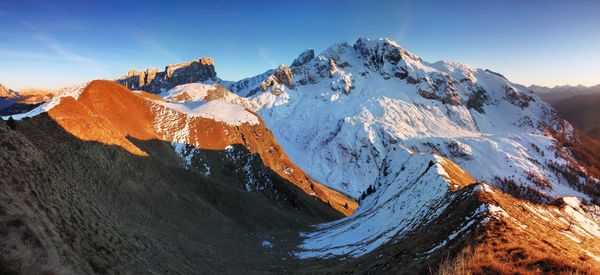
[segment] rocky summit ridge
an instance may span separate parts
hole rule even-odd
[[[158,68],[148,69],[144,71],[131,70],[125,75],[115,81],[132,90],[143,90],[152,93],[157,93],[164,92],[180,84],[188,83],[201,82],[210,80],[214,80],[217,76],[214,66],[214,61],[210,58],[204,57],[197,60],[169,65],[162,71]]]

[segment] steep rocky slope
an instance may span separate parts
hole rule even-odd
[[[220,101],[184,103],[167,102],[155,96],[141,92],[135,93],[109,81],[94,81],[89,84],[80,85],[26,114],[13,116],[17,119],[33,116],[46,111],[67,131],[83,140],[95,141],[120,146],[133,154],[144,156],[149,154],[134,143],[157,140],[171,143],[176,153],[182,157],[184,166],[211,175],[219,176],[227,170],[222,164],[230,162],[243,162],[245,166],[240,171],[246,189],[253,190],[268,187],[273,184],[268,178],[257,178],[254,169],[258,162],[277,176],[292,183],[306,193],[319,199],[346,214],[350,214],[356,206],[355,202],[311,179],[287,158],[268,129],[265,128],[260,118],[238,105]]]
[[[485,180],[516,195],[544,202],[563,196],[576,196],[587,201],[598,201],[598,178],[589,173],[570,177],[564,177],[563,167],[590,167],[570,157],[571,153],[561,154],[556,149],[557,139],[548,132],[562,133],[568,136],[575,135],[572,127],[558,116],[550,106],[525,87],[511,82],[498,73],[453,62],[428,63],[388,39],[372,40],[360,39],[353,45],[346,43],[336,44],[312,59],[291,67],[281,66],[257,87],[262,91],[248,99],[259,106],[256,110],[293,160],[312,176],[354,197],[359,197],[380,175],[392,149],[408,148],[413,151],[425,153],[436,152],[449,158],[468,171],[478,180]]]
[[[304,235],[305,240],[295,253],[300,259],[297,264],[304,266],[305,270],[324,272],[356,272],[413,274],[418,273],[466,274],[523,274],[574,273],[595,274],[599,272],[600,234],[598,222],[588,212],[598,213],[599,207],[581,204],[576,198],[570,197],[559,200],[550,205],[541,205],[514,198],[500,190],[485,183],[473,183],[466,173],[439,156],[426,163],[427,157],[412,156],[412,165],[392,177],[403,181],[387,181],[381,178],[380,190],[367,197],[355,215],[336,221],[318,226],[315,231]]]
[[[201,58],[201,59],[183,63],[168,65],[162,72],[159,68],[153,69],[148,69],[144,71],[130,70],[127,75],[115,80],[119,83],[132,90],[144,90],[153,93],[160,93],[172,88],[176,85],[216,79],[216,73],[214,69],[214,63],[212,59],[208,58]]]

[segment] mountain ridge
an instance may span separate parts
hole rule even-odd
[[[455,231],[440,230],[437,241],[418,253],[448,249],[456,252],[466,248],[464,241],[452,242],[457,235],[483,231],[484,246],[475,245],[476,254],[463,252],[478,260],[468,263],[475,268],[491,268],[496,271],[543,269],[569,271],[576,267],[557,258],[547,259],[539,258],[540,249],[521,248],[527,260],[498,263],[483,248],[501,238],[495,231],[520,231],[530,213],[538,213],[528,203],[547,204],[567,196],[576,196],[593,210],[598,201],[598,175],[595,171],[598,146],[591,143],[528,88],[511,82],[499,73],[449,61],[430,63],[403,49],[395,42],[388,39],[373,40],[361,38],[355,44],[337,43],[311,58],[303,58],[293,66],[284,65],[242,81],[243,85],[222,81],[220,85],[241,96],[240,100],[259,114],[294,161],[317,179],[360,199],[361,205],[354,215],[328,224],[318,225],[317,230],[303,234],[304,241],[296,252],[300,258],[322,261],[334,270],[361,270],[360,264],[381,271],[372,255],[387,254],[396,259],[400,256],[384,249],[395,243],[404,249],[412,244],[406,236],[419,235],[421,230],[439,221]],[[485,193],[502,193],[495,201],[506,200],[525,209],[532,208],[524,213],[513,211],[509,204],[489,203],[466,194],[455,202],[453,192],[478,182],[487,182],[471,188],[495,191]],[[455,213],[463,223],[455,224],[441,214],[446,209],[453,209],[453,204],[462,204],[466,201],[477,201],[477,219],[469,219],[470,212]],[[584,246],[573,249],[569,261],[579,257],[588,272],[593,269],[587,259],[595,261],[598,251],[590,252],[590,256],[581,251],[598,240],[594,234]],[[444,168],[428,169],[441,166],[443,158],[471,179],[455,186]],[[176,93],[182,93],[210,83],[180,85]],[[566,220],[568,215],[567,216],[535,218],[535,222],[553,224],[553,219]],[[490,215],[501,218],[494,230],[486,230]],[[411,191],[422,185],[428,191],[437,190],[432,197],[425,196],[426,192]],[[521,234],[516,234],[510,243],[528,240]],[[532,237],[532,248],[545,239]],[[573,240],[556,237],[551,241],[559,243]],[[590,221],[597,226],[597,221],[587,216],[581,227]],[[424,258],[441,259],[439,252]],[[508,247],[499,251],[496,257],[514,248]],[[519,217],[515,227],[511,213]],[[421,181],[419,175],[430,175]],[[432,208],[442,212],[429,213]],[[534,227],[542,233],[544,227]],[[476,264],[484,261],[488,267]]]
[[[553,137],[544,136],[537,127],[541,125],[547,125],[569,132],[570,125],[556,122],[561,121],[551,108],[542,102],[526,87],[512,83],[495,73],[452,62],[426,63],[388,39],[376,40],[359,39],[354,46],[346,43],[335,44],[304,66],[291,68],[295,86],[277,83],[250,98],[260,106],[258,112],[280,140],[293,159],[298,137],[289,132],[291,125],[313,127],[309,124],[288,120],[295,117],[305,117],[294,113],[300,110],[310,110],[315,103],[326,111],[330,105],[341,109],[332,122],[317,116],[320,125],[328,128],[334,136],[348,124],[348,115],[355,115],[359,125],[374,125],[375,132],[383,130],[382,134],[407,138],[420,136],[431,139],[418,144],[405,144],[414,150],[434,150],[448,156],[459,163],[472,165],[470,153],[475,149],[464,141],[473,142],[482,135],[481,130],[488,134],[500,133],[505,130],[493,125],[499,123],[517,132],[532,133],[536,135],[526,134],[528,139],[533,137],[532,144],[552,144]],[[379,128],[378,124],[365,124],[364,119],[373,119],[368,117],[363,118],[355,111],[363,106],[375,110],[379,107],[362,104],[361,97],[365,100],[373,100],[391,115],[394,111],[396,118],[386,115],[385,130]],[[522,184],[529,182],[527,171],[539,165],[523,159]],[[504,108],[527,113],[508,118],[502,113]],[[397,132],[391,122],[401,118],[405,133]],[[520,159],[520,149],[516,148],[517,152],[506,152],[502,158]],[[359,87],[358,80],[385,91],[377,93],[365,86]],[[300,109],[296,107],[286,108],[287,101],[303,105]],[[325,182],[337,182],[328,176],[316,176]],[[379,145],[371,150],[379,151],[387,146],[377,141]],[[431,111],[418,109],[427,105],[436,107]],[[303,163],[300,157],[296,156],[297,161],[306,168],[311,166],[307,163]],[[446,139],[442,144],[433,137],[437,135]],[[410,118],[407,109],[425,113],[416,113]],[[430,119],[431,115],[441,117],[445,122]],[[298,131],[314,133],[318,130],[309,128]],[[322,136],[319,142],[330,142],[329,137]],[[553,177],[552,167],[543,174]],[[491,159],[492,163],[500,164],[502,159]],[[309,93],[321,98],[314,101]],[[373,152],[372,159],[382,159]],[[323,173],[309,168],[309,173]],[[494,182],[494,177],[487,176],[487,180]],[[344,146],[352,151],[352,145],[348,144]],[[507,161],[506,170],[513,164]],[[306,142],[311,145],[310,140],[307,133]],[[278,123],[291,123],[280,127]],[[394,104],[403,104],[391,109]],[[315,148],[321,146],[314,142]],[[491,149],[478,148],[479,151]],[[499,141],[490,141],[491,145]],[[275,113],[280,108],[282,113]],[[332,116],[326,112],[325,117]],[[483,84],[478,83],[478,78]]]
[[[579,86],[558,86],[553,88],[537,87],[532,88],[542,99],[549,103],[566,119],[572,124],[591,137],[597,140],[600,139],[600,121],[596,106],[600,101],[600,85],[590,86],[577,85]]]
[[[223,219],[258,231],[231,231],[246,234],[250,242],[239,240],[241,246],[254,252],[273,251],[250,267],[256,272],[324,272],[429,273],[440,270],[454,270],[466,266],[475,273],[523,274],[597,272],[600,252],[600,184],[600,145],[589,140],[526,87],[511,82],[499,73],[449,61],[428,63],[392,40],[359,38],[354,44],[337,43],[317,55],[309,48],[289,65],[284,65],[234,83],[215,77],[197,78],[190,63],[175,64],[148,86],[152,93],[131,90],[110,81],[94,81],[75,87],[25,114],[17,116],[15,135],[22,131],[32,143],[43,145],[52,139],[35,130],[53,121],[60,127],[47,128],[72,135],[87,153],[91,149],[82,141],[121,150],[116,159],[129,165],[109,169],[123,175],[133,163],[119,158],[122,153],[161,170],[176,169],[183,174],[193,174],[204,190],[200,196],[211,196],[214,191],[224,196],[203,200],[173,191],[167,204],[199,200],[210,205]],[[65,165],[91,167],[95,162],[106,166],[115,155],[85,158],[80,164],[67,161]],[[135,175],[125,183],[136,188],[123,194],[134,197],[145,188]],[[136,90],[145,85],[148,72],[131,74]],[[262,210],[228,201],[227,196],[250,199]],[[172,256],[156,257],[159,270],[182,270],[162,261]],[[90,267],[93,272],[114,271],[106,260],[94,261],[101,269]],[[212,247],[212,253],[183,259],[203,259],[229,250]],[[187,247],[175,245],[163,237],[157,238],[171,251]],[[187,263],[180,265],[187,272],[208,271]],[[245,264],[223,255],[234,263],[227,270],[236,271]],[[9,148],[0,147],[3,157],[12,156]],[[274,216],[261,217],[264,209],[275,211]],[[180,173],[168,174],[180,186]],[[221,235],[213,240],[201,239],[210,243],[222,243]],[[66,156],[73,145],[63,144]],[[214,227],[204,222],[201,229]],[[125,243],[135,240],[123,236]],[[107,252],[109,259],[118,253]],[[319,224],[308,227],[309,220]],[[136,219],[135,227],[144,223]],[[133,215],[126,211],[119,215]]]

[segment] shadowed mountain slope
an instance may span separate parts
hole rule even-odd
[[[329,198],[347,212],[357,205],[354,201],[341,202],[345,197],[312,181],[299,170],[283,173],[278,165],[295,168],[278,149],[274,140],[268,140],[269,130],[258,128],[260,124],[232,126],[202,117],[176,117],[188,121],[186,128],[197,127],[192,137],[198,141],[183,145],[202,169],[210,167],[210,174],[186,163],[174,148],[181,145],[164,139],[154,127],[155,119],[151,107],[162,109],[148,97],[135,94],[114,83],[98,81],[85,86],[76,97],[66,96],[48,110],[30,118],[22,116],[13,131],[2,124],[0,139],[1,189],[0,221],[1,265],[4,272],[32,273],[51,272],[62,274],[174,272],[183,274],[222,271],[250,273],[283,270],[287,253],[300,241],[296,232],[309,229],[308,225],[344,216],[319,198]],[[247,190],[250,178],[257,183]],[[228,131],[230,137],[225,139],[223,131]],[[308,186],[296,185],[293,179]]]

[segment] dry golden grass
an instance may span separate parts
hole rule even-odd
[[[496,243],[493,245],[486,243],[467,248],[454,257],[446,257],[442,263],[437,267],[437,271],[432,273],[443,275],[460,274],[521,274],[525,275],[550,274],[598,274],[598,269],[593,262],[589,261],[584,263],[574,263],[566,259],[545,253],[541,252],[538,248],[534,248],[518,245],[511,243],[500,244]]]
[[[108,81],[97,80],[91,82],[85,89],[77,100],[69,97],[63,99],[60,104],[49,111],[49,115],[68,132],[82,140],[99,142],[103,144],[120,146],[132,154],[139,156],[148,156],[148,153],[138,147],[130,141],[131,138],[139,140],[159,140],[171,142],[175,139],[173,133],[186,127],[191,129],[186,143],[203,150],[222,150],[229,145],[236,144],[242,144],[253,153],[257,153],[266,166],[282,177],[301,189],[306,193],[315,196],[344,215],[351,215],[359,205],[356,201],[344,195],[313,180],[291,161],[279,145],[270,131],[266,128],[262,122],[258,125],[250,125],[246,123],[238,126],[233,126],[210,119],[199,117],[190,117],[183,113],[173,111],[172,120],[169,130],[158,134],[154,126],[160,115],[152,110],[151,104],[155,104],[147,99],[153,99],[148,93],[133,93],[121,85]],[[213,96],[221,96],[228,91],[218,86]],[[159,108],[167,108],[160,106],[155,106]]]
[[[449,177],[445,177],[450,181],[449,187],[454,191],[475,183],[476,181],[470,174],[461,168],[452,161],[442,156],[438,155],[437,156],[442,159],[441,164],[444,169],[447,173]]]
[[[561,207],[546,205],[536,205],[526,201],[515,198],[502,192],[496,188],[492,188],[493,192],[480,192],[479,196],[482,201],[500,207],[506,212],[506,216],[498,215],[482,225],[483,229],[473,241],[454,257],[448,257],[437,267],[436,274],[600,274],[600,263],[586,253],[600,254],[600,239],[586,236],[576,229],[577,225],[569,224],[569,214]],[[564,234],[577,238],[578,243]]]

